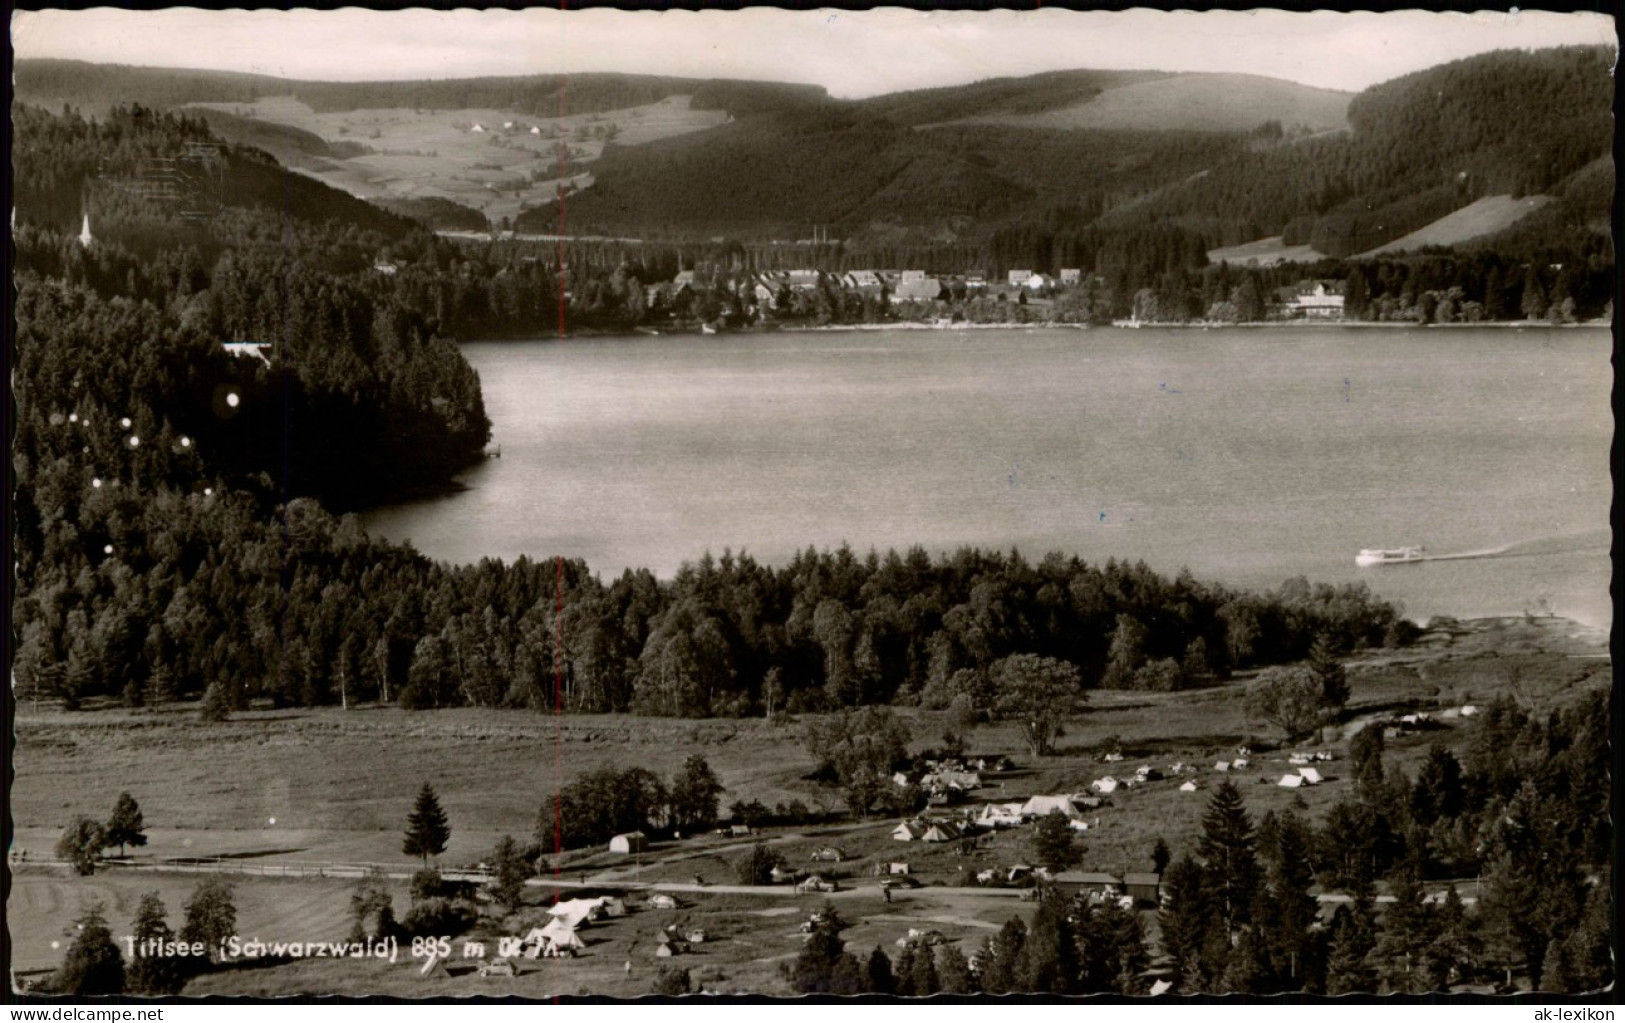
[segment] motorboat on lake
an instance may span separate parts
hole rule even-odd
[[[1424,560],[1424,548],[1416,546],[1387,549],[1362,549],[1355,558],[1356,566],[1367,567],[1389,564],[1397,564],[1418,562]]]

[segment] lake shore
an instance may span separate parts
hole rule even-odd
[[[971,331],[994,330],[1031,332],[1041,330],[1109,331],[1147,329],[1187,331],[1243,331],[1291,329],[1368,330],[1546,330],[1611,329],[1612,322],[1600,320],[1570,323],[1519,320],[1470,323],[1419,323],[1403,321],[1325,321],[1287,320],[1232,323],[1208,321],[1148,321],[1101,324],[1054,322],[938,322],[917,320],[840,324],[770,323],[751,327],[707,332],[697,326],[641,327],[628,329],[587,327],[545,334],[482,336],[459,339],[459,343],[557,341],[635,337],[669,337],[673,338],[747,336],[778,333],[795,334],[818,333],[866,333],[896,331]]]

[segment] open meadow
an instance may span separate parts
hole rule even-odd
[[[688,96],[671,96],[660,102],[603,113],[562,114],[542,118],[499,109],[361,109],[318,113],[292,96],[261,98],[252,103],[197,103],[196,109],[230,116],[210,121],[228,139],[247,132],[246,141],[263,147],[291,167],[361,198],[376,200],[444,198],[485,213],[493,224],[516,217],[523,208],[552,201],[559,186],[586,187],[591,181],[591,165],[601,154],[611,130],[616,145],[633,145],[711,128],[729,119],[723,110],[690,110]],[[314,155],[293,145],[294,135],[280,145],[276,136],[253,122],[316,136],[328,145],[329,155]]]
[[[308,991],[411,995],[483,993],[636,995],[651,990],[657,933],[668,923],[706,930],[708,939],[679,960],[709,990],[789,993],[778,966],[795,958],[807,912],[828,898],[853,925],[843,936],[854,950],[893,946],[910,928],[938,930],[968,952],[1010,915],[1029,911],[1013,891],[966,887],[978,871],[1034,862],[1030,826],[985,833],[972,846],[895,841],[895,819],[845,820],[838,794],[808,777],[815,764],[801,742],[804,721],[558,716],[467,709],[414,713],[391,708],[252,710],[221,724],[203,724],[189,704],[156,712],[107,709],[70,713],[23,704],[16,719],[13,863],[27,851],[7,906],[18,971],[47,970],[86,899],[105,903],[114,934],[125,934],[139,893],[159,890],[175,923],[197,876],[111,864],[85,879],[40,863],[72,815],[105,816],[120,792],[130,791],[142,806],[150,842],[132,863],[214,856],[264,872],[311,870],[311,864],[376,864],[401,914],[409,904],[404,878],[418,863],[401,853],[401,833],[415,793],[426,780],[435,786],[452,830],[441,867],[478,866],[504,833],[529,841],[544,800],[560,785],[595,769],[638,766],[670,779],[692,753],[703,755],[727,789],[721,801],[801,802],[832,822],[660,842],[636,857],[585,849],[554,858],[526,892],[526,908],[507,920],[483,918],[474,936],[524,933],[558,892],[624,891],[635,908],[656,886],[677,894],[679,910],[644,909],[591,928],[589,946],[579,959],[522,961],[518,977],[481,977],[453,962],[450,975],[420,978],[405,949],[399,962],[295,960],[213,971],[192,981],[188,993],[269,994]],[[986,774],[973,803],[1023,800],[1034,794],[1081,791],[1106,774],[1131,777],[1137,765],[1199,764],[1196,792],[1181,791],[1179,776],[1119,789],[1097,812],[1082,837],[1082,869],[1115,873],[1151,870],[1150,849],[1160,837],[1178,854],[1194,849],[1218,761],[1249,745],[1251,764],[1223,775],[1238,783],[1253,819],[1292,807],[1316,820],[1353,788],[1340,769],[1353,732],[1404,713],[1428,712],[1437,728],[1389,734],[1386,765],[1413,773],[1434,742],[1462,754],[1472,742],[1473,719],[1460,709],[1508,693],[1539,717],[1610,683],[1606,638],[1558,617],[1435,623],[1412,648],[1363,654],[1347,663],[1353,694],[1345,720],[1309,748],[1330,753],[1321,785],[1290,790],[1274,784],[1287,770],[1288,752],[1243,707],[1247,679],[1184,694],[1096,691],[1067,725],[1057,754],[1034,761],[1008,722],[980,726],[967,739],[973,754],[1008,754],[1012,768]],[[350,879],[238,876],[239,932],[269,940],[340,940],[348,932]],[[757,841],[770,845],[792,868],[821,870],[842,889],[826,896],[736,887],[736,863]],[[940,744],[945,713],[903,707],[915,751]],[[925,886],[883,902],[875,874],[898,860]],[[841,849],[840,863],[814,864],[811,853],[828,845]],[[1101,763],[1107,748],[1121,749],[1121,763]]]

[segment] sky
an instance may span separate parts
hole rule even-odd
[[[604,71],[813,83],[841,99],[1071,68],[1241,72],[1286,79],[1317,87],[1354,91],[1416,70],[1494,49],[1616,42],[1613,19],[1598,14],[1521,11],[1467,14],[1414,11],[1383,13],[1076,11],[1056,10],[929,12],[895,9],[860,11],[758,9],[692,12],[539,9],[474,11],[262,10],[42,10],[13,13],[12,42],[17,58],[55,57],[147,66],[218,69],[317,80],[411,79]]]

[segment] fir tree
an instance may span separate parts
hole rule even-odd
[[[1163,886],[1166,898],[1159,912],[1162,948],[1172,958],[1176,976],[1180,979],[1181,991],[1198,994],[1205,986],[1203,956],[1209,931],[1214,929],[1214,915],[1206,877],[1202,867],[1187,855],[1172,864],[1164,877]]]
[[[1426,950],[1423,967],[1427,974],[1430,990],[1443,991],[1476,969],[1480,955],[1480,942],[1478,936],[1476,915],[1469,914],[1455,886],[1451,885],[1438,909],[1437,918],[1437,938],[1431,947]]]
[[[1298,814],[1288,812],[1273,822],[1273,847],[1266,850],[1269,863],[1266,887],[1260,898],[1261,911],[1255,915],[1270,959],[1272,970],[1284,990],[1302,990],[1311,955],[1309,933],[1315,921],[1318,904],[1311,892],[1314,877],[1309,860],[1310,831]]]
[[[1350,904],[1340,907],[1332,925],[1332,935],[1327,963],[1326,990],[1327,995],[1370,994],[1376,991],[1375,975],[1369,964],[1369,958],[1375,944],[1375,928],[1370,901],[1363,897]]]
[[[1006,993],[1016,990],[1016,963],[1026,939],[1027,927],[1019,917],[1012,917],[1003,926],[998,933],[987,940],[978,956],[978,970],[983,991],[992,994]]]
[[[915,944],[911,942],[904,945],[897,957],[894,964],[895,978],[895,993],[901,996],[911,996],[915,993],[914,989],[915,963],[917,952]]]
[[[895,994],[897,989],[891,961],[882,948],[877,946],[871,953],[866,963],[867,991],[878,994]]]
[[[1340,712],[1346,706],[1351,694],[1346,670],[1342,662],[1337,656],[1333,643],[1327,634],[1323,633],[1316,637],[1309,651],[1309,667],[1320,688],[1321,705],[1329,715]]]
[[[124,992],[126,978],[122,956],[107,925],[101,903],[93,902],[85,907],[77,921],[78,931],[50,985],[55,992],[76,995],[116,995]]]
[[[1234,784],[1227,780],[1216,789],[1203,820],[1203,834],[1198,845],[1198,853],[1205,863],[1214,905],[1227,929],[1233,931],[1249,919],[1252,902],[1258,886],[1259,870],[1253,846],[1253,825],[1246,812],[1241,794]]]
[[[1033,916],[1014,966],[1015,990],[1021,993],[1069,994],[1075,992],[1078,973],[1076,948],[1063,910],[1055,898],[1042,900]]]
[[[210,958],[214,958],[221,943],[236,932],[236,912],[233,887],[221,879],[208,879],[197,885],[184,908],[184,921],[180,934],[181,940],[191,943],[200,941],[209,951]]]
[[[134,798],[127,792],[122,792],[117,799],[111,816],[104,829],[104,842],[110,845],[118,845],[120,849],[120,857],[124,856],[126,846],[142,847],[148,843],[143,828],[143,816]]]
[[[185,982],[180,959],[174,956],[141,954],[144,945],[149,949],[159,943],[171,941],[174,935],[166,920],[166,908],[157,892],[150,892],[143,895],[138,905],[131,931],[136,951],[126,970],[126,989],[132,993],[154,995],[173,994],[180,991]]]
[[[921,944],[915,953],[911,967],[910,993],[916,996],[924,997],[936,994],[942,989],[935,962],[932,946]]]
[[[1434,913],[1424,902],[1425,894],[1416,873],[1408,869],[1400,872],[1392,887],[1393,901],[1383,914],[1381,931],[1372,956],[1378,977],[1388,991],[1418,995],[1435,990],[1433,977],[1426,967],[1427,955],[1438,939],[1438,928]]]
[[[201,719],[207,722],[218,723],[229,719],[231,708],[230,696],[224,684],[216,680],[206,687],[200,706],[199,714]]]
[[[444,851],[450,836],[449,824],[432,786],[426,781],[420,790],[413,809],[409,816],[402,849],[406,855],[419,855],[426,867],[430,856],[437,856]]]
[[[1076,863],[1082,854],[1075,837],[1075,833],[1067,816],[1056,810],[1039,819],[1033,827],[1032,852],[1042,865],[1057,870],[1069,867]]]
[[[523,856],[516,840],[511,835],[504,835],[498,842],[492,855],[494,877],[491,886],[491,894],[494,900],[510,912],[516,912],[523,904],[525,880],[529,872]]]
[[[1166,871],[1171,858],[1171,851],[1163,838],[1159,837],[1154,844],[1151,855],[1151,859],[1154,873],[1162,874]]]
[[[1554,940],[1548,948],[1542,972],[1544,990],[1573,994],[1601,990],[1614,982],[1615,970],[1611,937],[1611,886],[1605,878],[1590,889],[1578,925],[1569,933]]]
[[[939,983],[939,991],[948,994],[971,994],[977,990],[966,957],[957,944],[949,943],[936,947],[936,973]]]

